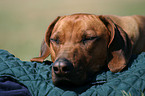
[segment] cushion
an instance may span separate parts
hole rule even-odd
[[[5,50],[0,49],[0,77],[8,77],[12,78],[18,82],[18,83],[23,85],[27,87],[32,96],[122,96],[125,92],[129,94],[129,93],[133,96],[140,96],[141,94],[145,94],[145,53],[141,53],[141,54],[137,56],[137,58],[131,60],[128,67],[124,71],[116,73],[112,73],[111,71],[107,71],[101,72],[96,76],[96,82],[86,85],[78,87],[68,88],[63,87],[61,88],[54,86],[52,82],[51,75],[51,69],[52,65],[51,64],[43,63],[32,62],[26,61],[22,61],[18,58],[17,58],[12,54]]]

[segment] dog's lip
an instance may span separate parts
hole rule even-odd
[[[77,86],[84,85],[86,83],[87,84],[92,82],[94,76],[89,74],[90,76],[82,80],[82,78],[80,78],[82,75],[81,76],[76,74],[70,74],[66,76],[60,76],[55,74],[53,78],[53,84],[57,86]]]
[[[56,78],[54,82],[53,81],[54,85],[59,86],[70,86],[71,85],[72,86],[74,84],[70,79],[66,78],[62,77],[64,78]]]

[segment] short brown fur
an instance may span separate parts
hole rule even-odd
[[[122,70],[127,64],[132,54],[138,54],[144,51],[145,51],[145,17],[143,16],[136,16],[138,15],[130,16],[124,16],[102,15],[80,14],[72,14],[74,15],[63,16],[56,18],[49,26],[46,32],[45,36],[45,40],[44,40],[41,48],[40,57],[34,58],[30,60],[32,61],[43,62],[45,58],[51,54],[52,61],[54,62],[60,58],[64,58],[70,61],[72,64],[74,68],[70,76],[66,78],[64,79],[66,79],[73,83],[77,85],[83,84],[87,82],[89,77],[95,74],[99,71],[106,65],[108,65],[108,68],[113,72],[118,72]],[[52,77],[54,84],[58,81],[58,79],[52,68]]]

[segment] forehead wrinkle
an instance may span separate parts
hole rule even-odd
[[[72,24],[70,21],[71,20],[66,19],[66,17],[64,17],[58,21],[54,27],[54,29],[52,33],[53,34],[56,36],[57,36],[61,39],[65,39],[69,37],[70,31]],[[69,33],[69,34],[68,35],[68,33]]]
[[[84,16],[79,18],[80,19],[75,20],[74,29],[73,31],[74,35],[73,33],[73,38],[78,41],[80,41],[83,37],[83,35],[91,35],[89,34],[95,35],[96,34],[94,27],[95,22],[96,24],[96,20],[97,18],[93,15],[88,15],[86,16],[85,14]],[[89,32],[91,31],[88,30],[94,30],[94,31]]]
[[[60,23],[58,30],[62,30],[60,31],[62,32],[66,35],[65,39],[67,39],[71,40],[73,35],[74,37],[76,32],[77,33],[80,27],[81,22],[80,21],[81,20],[82,21],[80,18],[80,16],[67,16],[62,19],[61,20],[59,23]],[[80,23],[78,24],[77,25],[78,22]]]
[[[94,18],[96,18],[95,16],[89,15],[90,16],[86,15],[88,16],[85,15],[81,16],[83,15],[78,15],[74,16],[75,15],[71,16],[68,16],[62,19],[63,23],[61,24],[67,28],[63,29],[68,32],[65,32],[66,35],[67,33],[66,39],[68,39],[74,42],[76,41],[77,42],[81,40],[82,39],[81,37],[85,34],[83,33],[87,30],[91,30],[93,28],[90,28],[94,25],[91,23],[94,23]]]
[[[63,16],[57,23],[54,28],[56,32],[57,31],[58,31],[63,34],[60,35],[64,35],[59,37],[62,37],[64,40],[64,36],[66,40],[67,39],[71,40],[72,38],[74,39],[78,39],[83,35],[86,30],[95,30],[94,33],[97,30],[99,30],[101,26],[99,25],[102,25],[98,23],[101,23],[98,18],[94,15],[71,15],[67,16]]]

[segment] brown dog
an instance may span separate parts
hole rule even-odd
[[[124,17],[108,15],[99,15],[99,16],[87,14],[73,14],[73,15],[57,17],[49,26],[47,30],[45,35],[45,39],[42,44],[41,48],[40,57],[34,58],[30,60],[32,61],[43,62],[45,58],[49,56],[51,53],[52,62],[53,60],[52,73],[52,79],[54,84],[57,85],[64,83],[69,83],[76,85],[80,85],[90,81],[93,75],[97,72],[101,70],[105,65],[108,65],[108,68],[113,72],[118,72],[122,70],[126,65],[129,60],[131,55],[134,54],[138,54],[145,50],[145,17],[143,16],[124,16]]]

